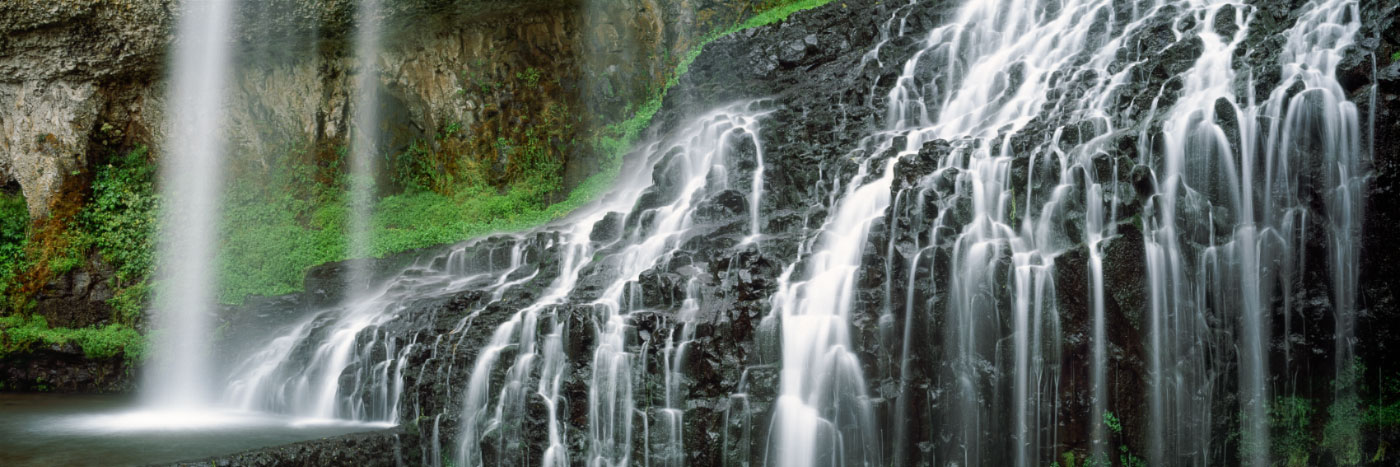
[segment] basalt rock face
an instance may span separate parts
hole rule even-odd
[[[1400,305],[1400,249],[1393,245],[1393,239],[1400,234],[1400,213],[1391,207],[1400,204],[1400,60],[1393,60],[1400,51],[1400,5],[1366,1],[1363,9],[1365,42],[1371,50],[1358,50],[1347,71],[1357,85],[1352,91],[1355,102],[1362,103],[1372,100],[1374,108],[1362,104],[1362,119],[1373,124],[1371,172],[1365,204],[1366,210],[1363,228],[1360,301],[1361,310],[1358,325],[1358,354],[1364,362],[1379,362],[1394,354],[1400,344],[1400,320],[1395,319]],[[1364,79],[1374,70],[1374,82]]]
[[[374,342],[394,341],[349,371],[378,362],[403,371],[400,421],[423,433],[413,461],[433,465],[452,458],[463,443],[475,444],[485,465],[538,461],[551,453],[556,421],[570,463],[587,463],[597,452],[629,448],[631,460],[706,465],[760,463],[767,457],[783,349],[770,317],[788,265],[810,254],[860,158],[895,164],[890,205],[869,230],[848,325],[879,427],[899,427],[898,435],[879,440],[884,459],[898,465],[943,464],[960,450],[941,441],[967,435],[968,422],[945,423],[960,383],[951,377],[948,302],[957,229],[971,221],[973,200],[955,189],[959,172],[939,169],[939,162],[972,142],[934,140],[894,163],[895,154],[856,154],[862,136],[884,127],[898,68],[922,47],[912,36],[882,37],[892,17],[908,30],[924,31],[948,21],[956,2],[921,2],[911,6],[851,0],[795,15],[787,22],[734,34],[709,45],[669,94],[649,133],[656,141],[676,137],[700,113],[738,100],[761,99],[762,197],[752,204],[755,163],[726,164],[724,187],[696,203],[694,224],[675,241],[678,249],[631,280],[628,308],[647,311],[632,315],[622,346],[632,356],[629,399],[636,407],[627,444],[599,447],[590,407],[605,330],[597,303],[626,250],[611,243],[642,235],[682,189],[671,163],[660,163],[634,207],[602,217],[585,233],[599,249],[578,276],[564,298],[547,306],[548,321],[521,323],[541,340],[556,329],[568,360],[558,382],[557,400],[542,395],[548,385],[525,377],[519,398],[500,405],[510,422],[472,436],[463,412],[474,371],[487,371],[493,409],[517,371],[536,371],[540,365],[473,365],[494,352],[511,362],[524,344],[492,348],[493,334],[521,310],[531,308],[568,269],[564,234],[554,226],[523,234],[489,237],[443,251],[425,252],[389,289],[404,296],[373,333]],[[1143,217],[1153,193],[1152,165],[1141,156],[1156,145],[1132,131],[1111,136],[1093,163],[1100,173],[1114,173],[1102,190],[1114,194],[1116,235],[1102,245],[1107,402],[1122,422],[1113,442],[1139,453],[1148,448],[1149,290]],[[1400,232],[1387,205],[1395,204],[1398,99],[1388,87],[1396,78],[1389,57],[1398,50],[1391,6],[1369,5],[1355,57],[1339,71],[1365,122],[1374,122],[1362,252],[1356,352],[1364,362],[1375,362],[1396,346],[1395,250],[1384,243]],[[1060,339],[1047,353],[1058,368],[1039,395],[1055,401],[1037,458],[1058,459],[1063,452],[1092,450],[1094,303],[1084,202],[1067,204],[1064,251],[1056,256],[1051,285]],[[1332,284],[1324,261],[1293,287],[1299,308],[1270,310],[1272,355],[1290,347],[1301,353],[1269,362],[1271,379],[1305,367],[1311,379],[1289,383],[1292,391],[1326,400],[1334,364]],[[1139,69],[1117,98],[1113,124],[1119,128],[1161,128],[1163,115],[1146,110],[1170,107],[1182,87],[1172,81],[1203,54],[1199,39],[1177,39],[1173,10],[1150,17],[1133,41],[1164,52],[1145,61],[1125,53],[1109,66]],[[1302,6],[1256,1],[1257,18],[1247,36],[1248,60],[1240,60],[1266,92],[1279,69],[1278,37],[1298,19]],[[998,142],[1023,155],[1100,131],[1048,105],[1022,130]],[[987,420],[1005,420],[1014,401],[1004,356],[984,364]],[[999,421],[973,433],[988,443],[986,462],[1010,464],[1015,449]],[[670,397],[668,376],[683,378],[682,453],[664,429]],[[678,367],[662,348],[684,319],[694,319],[694,337]],[[415,278],[455,269],[461,277],[498,274],[500,278],[460,290]],[[1211,414],[1238,414],[1242,408],[1233,383],[1221,383]],[[1238,415],[1224,415],[1208,426],[1211,439],[1235,439],[1242,423]],[[1036,179],[1029,159],[1012,159],[1007,175],[1020,187]],[[1215,463],[1239,463],[1239,446],[1224,443],[1206,455]],[[266,313],[296,314],[313,307],[291,298]],[[1052,92],[1067,95],[1086,92],[1080,77],[1069,77]],[[1308,258],[1326,255],[1325,235],[1307,236]],[[979,297],[1007,305],[1006,289],[989,286]],[[737,161],[753,160],[758,147],[741,145],[730,152]],[[1008,313],[990,325],[1001,336],[1014,326]],[[680,317],[687,296],[701,303],[693,318]],[[762,236],[750,240],[750,220],[755,208]],[[1304,184],[1308,197],[1321,198],[1322,185]],[[1204,244],[1220,232],[1190,232]],[[1320,202],[1309,207],[1311,218],[1325,218]],[[1234,323],[1210,316],[1221,329],[1234,329]],[[1013,258],[988,258],[1007,270]],[[343,380],[341,391],[352,392],[359,383]],[[512,250],[524,261],[508,268]],[[1008,271],[996,283],[1016,280]]]
[[[86,393],[128,393],[134,388],[135,374],[124,357],[94,358],[87,356],[79,346],[69,343],[33,349],[23,354],[8,355],[0,364],[0,381],[4,391],[29,392]]]
[[[419,434],[395,430],[387,430],[382,432],[353,434],[301,442],[272,448],[254,450],[199,460],[174,463],[170,466],[262,466],[347,465],[378,466],[406,465],[405,459],[413,455],[405,449],[417,443]]]
[[[17,1],[0,7],[0,76],[0,181],[20,183],[33,218],[47,217],[50,202],[62,191],[83,189],[81,174],[91,166],[99,122],[113,122],[129,133],[144,133],[149,117],[141,117],[146,89],[158,78],[172,23],[171,2],[55,2]]]

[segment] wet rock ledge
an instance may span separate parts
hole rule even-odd
[[[307,441],[197,460],[180,462],[168,465],[185,467],[230,466],[255,466],[259,467],[316,465],[325,466],[383,466],[417,464],[419,436],[400,428],[387,430],[352,434]]]

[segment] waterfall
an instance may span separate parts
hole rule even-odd
[[[560,384],[570,357],[562,351],[565,316],[560,313],[565,300],[583,300],[586,319],[596,335],[597,344],[590,361],[593,369],[588,391],[587,464],[601,466],[621,466],[651,460],[633,458],[635,426],[647,424],[646,407],[638,407],[633,393],[639,381],[634,380],[647,356],[628,351],[637,343],[638,333],[632,321],[635,317],[662,312],[641,295],[641,273],[676,260],[673,256],[679,246],[696,233],[691,231],[699,205],[726,191],[737,175],[726,169],[737,164],[737,148],[758,141],[758,121],[766,112],[761,102],[747,102],[719,109],[686,123],[675,137],[646,145],[628,157],[637,159],[615,188],[600,201],[571,216],[572,221],[556,227],[563,252],[560,274],[536,301],[499,327],[478,357],[467,386],[456,465],[485,465],[481,444],[489,439],[498,444],[496,463],[527,456],[517,444],[525,415],[523,407],[528,388],[548,407],[548,440],[541,465],[567,465],[568,451],[558,407],[563,402]],[[667,337],[665,406],[656,411],[669,438],[679,440],[675,429],[683,425],[678,374],[696,305],[693,287],[686,286],[680,309],[671,320],[681,324],[679,339],[673,334]],[[596,286],[595,296],[578,296],[579,277],[586,274]],[[493,393],[491,378],[496,366],[510,364]],[[599,228],[624,230],[616,238],[601,240],[595,234]],[[616,215],[634,212],[617,226]],[[676,457],[685,453],[681,446],[671,445]],[[504,359],[507,350],[514,350],[514,359]]]
[[[210,324],[216,302],[216,278],[213,264],[223,164],[223,114],[225,86],[229,65],[232,1],[185,1],[180,15],[170,77],[170,132],[160,173],[164,209],[158,253],[158,274],[164,288],[156,296],[155,310],[156,330],[153,340],[152,356],[142,387],[148,405],[161,408],[202,408],[211,402],[211,357],[208,341],[212,331]]]
[[[378,107],[379,74],[378,65],[380,46],[380,8],[378,0],[359,0],[356,11],[355,48],[359,69],[354,78],[353,137],[350,166],[350,193],[349,258],[362,259],[372,256],[372,229],[371,222],[376,188],[375,179],[375,160],[379,151],[380,127]],[[354,297],[370,286],[370,274],[367,261],[353,261],[347,280],[349,296]]]
[[[851,292],[824,295],[854,281],[862,259],[860,254],[875,218],[848,219],[844,217],[886,212],[897,160],[930,157],[939,167],[915,186],[900,191],[901,209],[912,209],[922,228],[933,229],[928,246],[916,246],[911,271],[942,243],[952,242],[947,295],[941,310],[915,300],[916,281],[911,273],[904,313],[946,314],[942,342],[953,399],[940,413],[954,441],[942,461],[971,466],[1013,461],[1018,465],[1038,464],[1043,449],[1054,449],[1053,438],[1043,440],[1039,426],[1054,425],[1056,389],[1045,384],[1056,379],[1058,362],[1044,350],[1060,340],[1053,274],[1057,259],[1080,242],[1087,246],[1093,321],[1092,421],[1104,412],[1105,343],[1101,249],[1114,235],[1102,206],[1116,204],[1098,182],[1112,175],[1095,173],[1093,159],[1105,152],[1095,136],[1113,132],[1099,98],[1124,82],[1126,72],[1091,74],[1083,70],[1106,70],[1129,32],[1140,26],[1108,1],[1083,1],[1060,4],[1022,1],[970,2],[958,10],[952,21],[927,33],[889,92],[885,129],[868,137],[860,151],[867,156],[824,236],[812,274],[823,296],[782,298],[784,320],[784,394],[801,395],[844,391],[851,405],[867,403],[859,385],[845,390],[830,380],[834,369],[804,364],[804,360],[842,353],[849,343],[836,338],[804,350],[786,346],[812,331],[787,324],[788,317],[832,316],[833,333],[845,333]],[[827,396],[803,406],[816,419],[774,418],[776,431],[829,424],[843,430],[841,455],[803,454],[795,465],[869,465],[878,463],[878,432],[860,417],[840,416],[839,396]],[[1070,116],[1090,121],[1092,132],[1073,141],[1057,136],[1029,154],[1015,154],[1011,138],[1029,125],[1048,103]],[[1022,157],[1052,181],[1044,193],[1028,182],[1022,193],[1012,183],[1012,161]],[[791,456],[825,444],[810,430],[796,440],[781,438],[776,451]],[[1062,225],[1069,206],[1085,206],[1081,238],[1072,238]],[[887,22],[873,58],[888,38],[908,35],[904,20]],[[1052,90],[1066,82],[1070,76],[1085,90],[1050,102]],[[902,371],[908,377],[912,321],[906,321]],[[1011,379],[1013,408],[997,407],[1004,380]],[[1098,458],[1103,456],[1103,429],[1095,422],[1091,439]],[[872,163],[886,164],[881,176],[857,188]],[[988,292],[995,286],[1010,286],[1009,304]],[[848,379],[860,381],[859,367],[847,362]],[[1013,338],[1010,360],[1000,350],[1006,337]],[[1014,324],[1007,336],[999,323],[1008,314]],[[941,226],[962,229],[941,239]],[[937,289],[941,281],[931,277],[924,286]],[[834,264],[825,263],[827,256],[843,258]],[[924,212],[929,200],[937,211]],[[1018,195],[1024,209],[1017,213]]]
[[[1219,395],[1219,355],[1237,352],[1243,462],[1255,466],[1269,465],[1270,344],[1271,308],[1280,300],[1285,320],[1295,310],[1293,287],[1305,279],[1304,245],[1309,222],[1305,194],[1310,185],[1323,193],[1335,305],[1337,366],[1339,374],[1349,368],[1358,257],[1360,194],[1364,178],[1360,171],[1361,138],[1357,110],[1336,80],[1336,64],[1358,30],[1360,14],[1354,1],[1315,2],[1287,34],[1279,83],[1265,96],[1237,93],[1235,83],[1244,80],[1252,92],[1255,76],[1237,76],[1231,65],[1253,15],[1245,8],[1214,5],[1199,12],[1204,51],[1186,78],[1178,103],[1166,112],[1162,133],[1165,145],[1156,174],[1152,215],[1145,217],[1152,303],[1152,457],[1157,463],[1209,462],[1212,457],[1212,400]],[[1231,320],[1238,332],[1233,342],[1219,340],[1217,326],[1229,326]],[[1235,28],[1233,34],[1214,30],[1222,13]],[[1314,180],[1309,167],[1321,165],[1324,175]]]
[[[374,196],[375,158],[379,149],[378,80],[381,11],[378,0],[360,0],[356,10],[355,56],[359,69],[354,78],[353,124],[351,133],[349,253],[351,257],[344,302],[313,312],[275,336],[260,338],[265,342],[233,365],[223,397],[225,404],[245,410],[266,411],[319,419],[345,419],[368,422],[393,423],[399,421],[406,359],[420,343],[384,332],[379,328],[396,317],[394,313],[403,307],[406,294],[389,290],[396,285],[403,287],[404,280],[372,285],[367,258],[371,253],[371,218]],[[458,271],[434,271],[439,275]],[[344,383],[348,376],[354,383]]]
[[[1339,402],[1352,395],[1360,233],[1366,177],[1359,112],[1336,77],[1337,65],[1361,28],[1355,0],[1309,2],[1283,39],[1277,80],[1241,65],[1265,11],[1227,0],[999,0],[965,2],[941,15],[924,14],[933,2],[884,5],[872,46],[848,56],[861,99],[837,98],[839,113],[865,111],[868,123],[824,154],[772,135],[849,131],[846,122],[801,122],[813,105],[793,93],[757,96],[707,109],[666,109],[649,140],[629,153],[613,189],[569,215],[526,232],[498,234],[426,253],[380,284],[357,271],[347,299],[311,311],[253,343],[231,372],[223,398],[241,409],[419,426],[425,436],[424,463],[436,465],[684,465],[697,463],[693,439],[721,443],[725,464],[801,466],[908,465],[1044,465],[1077,454],[1093,463],[1212,464],[1270,465],[1269,410],[1274,397],[1287,391],[1278,370],[1297,371],[1275,330],[1289,331],[1306,271],[1322,266],[1330,278]],[[361,2],[356,83],[352,254],[366,256],[375,131],[376,1]],[[733,338],[744,356],[721,361],[706,347],[726,318],[725,282],[753,272],[731,262],[746,253],[773,260],[764,285],[744,290],[744,306],[760,306],[750,336]],[[772,181],[806,180],[783,172],[814,161],[815,187],[782,187]],[[741,380],[716,382],[720,371],[692,375],[692,368],[734,364]],[[1326,260],[1303,257],[1310,241],[1325,245]],[[722,399],[697,400],[694,388],[708,385]],[[1113,415],[1146,410],[1129,427]],[[723,419],[723,433],[693,429]]]
[[[1213,402],[1227,368],[1237,368],[1244,460],[1253,465],[1267,465],[1269,306],[1281,296],[1286,307],[1301,264],[1298,173],[1306,155],[1289,155],[1289,148],[1307,147],[1327,168],[1325,181],[1338,330],[1338,368],[1348,367],[1361,191],[1357,113],[1335,80],[1336,63],[1358,27],[1355,2],[1314,3],[1290,34],[1282,80],[1266,104],[1234,93],[1243,79],[1233,66],[1254,14],[1249,7],[1229,2],[969,1],[948,24],[930,31],[889,92],[886,128],[866,138],[854,153],[864,158],[809,256],[805,281],[785,278],[773,305],[783,327],[783,379],[770,460],[790,465],[853,465],[878,463],[880,431],[868,422],[869,403],[847,333],[852,290],[875,219],[870,213],[885,211],[896,161],[918,157],[937,157],[938,170],[895,196],[934,236],[913,261],[940,242],[941,226],[955,227],[944,306],[915,302],[912,281],[904,312],[945,313],[941,347],[953,393],[937,412],[953,438],[941,461],[973,465],[1008,462],[1029,466],[1054,457],[1061,362],[1045,348],[1062,346],[1062,301],[1053,278],[1057,268],[1085,267],[1089,352],[1087,427],[1092,459],[1109,461],[1111,427],[1104,252],[1117,236],[1121,161],[1109,158],[1123,134],[1140,133],[1140,141],[1162,140],[1162,151],[1141,143],[1139,162],[1154,169],[1157,190],[1144,221],[1151,302],[1152,456],[1157,463],[1210,462],[1221,454],[1211,452]],[[1149,110],[1160,119],[1124,120],[1117,98],[1148,60],[1122,58],[1121,51],[1138,47],[1150,28],[1169,23],[1179,43],[1201,44],[1196,63],[1181,72],[1174,102]],[[1017,132],[1043,129],[1039,120],[1063,122],[1047,141],[1016,147]],[[876,49],[862,63],[870,67],[889,38],[908,34],[902,20],[887,22]],[[1030,159],[1024,187],[1013,186],[1013,164]],[[951,143],[926,155],[920,150],[938,139]],[[938,198],[936,214],[922,211],[928,197]],[[999,443],[994,434],[1009,431],[1014,437]],[[1300,81],[1305,90],[1289,94]]]

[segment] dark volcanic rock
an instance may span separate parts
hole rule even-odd
[[[1102,306],[1106,357],[1105,406],[1116,412],[1123,428],[1112,435],[1113,450],[1145,451],[1150,427],[1148,338],[1154,327],[1148,274],[1149,220],[1157,204],[1161,120],[1185,85],[1179,74],[1193,65],[1206,45],[1197,37],[1176,32],[1211,27],[1227,35],[1240,33],[1234,14],[1255,11],[1236,68],[1257,80],[1234,83],[1267,93],[1278,70],[1279,35],[1295,21],[1303,2],[1265,2],[1225,7],[1209,25],[1168,6],[1148,17],[1107,67],[1132,78],[1104,99],[1107,118],[1071,115],[1058,105],[1096,91],[1101,69],[1054,76],[1048,102],[1020,127],[999,129],[995,138],[936,140],[909,149],[903,136],[878,144],[866,136],[890,126],[887,99],[901,64],[921,48],[917,37],[890,37],[871,55],[885,21],[898,16],[911,30],[925,31],[946,20],[954,2],[916,3],[848,0],[794,15],[787,21],[718,39],[706,47],[654,118],[652,132],[661,138],[675,133],[697,113],[736,101],[761,98],[766,113],[757,130],[763,153],[762,193],[754,213],[752,177],[759,146],[742,141],[726,149],[725,172],[705,181],[719,188],[694,201],[693,225],[667,239],[665,259],[627,278],[621,304],[598,301],[625,265],[630,241],[652,234],[685,180],[678,149],[664,155],[637,204],[608,214],[586,231],[593,258],[570,257],[562,235],[548,231],[499,236],[388,261],[376,270],[405,279],[407,295],[377,332],[404,348],[404,394],[399,401],[405,426],[421,436],[355,441],[382,449],[369,463],[399,452],[406,463],[437,461],[432,455],[456,452],[463,426],[464,393],[483,352],[500,352],[488,375],[493,403],[512,372],[529,373],[514,390],[519,403],[501,406],[519,416],[474,440],[490,464],[537,463],[549,442],[549,412],[556,412],[570,462],[585,465],[592,450],[590,392],[599,384],[594,363],[610,310],[629,312],[621,345],[631,359],[632,462],[762,463],[767,453],[783,349],[773,299],[788,268],[796,279],[813,267],[810,256],[842,193],[849,189],[863,159],[874,173],[894,164],[889,207],[872,224],[857,275],[848,329],[883,436],[877,449],[894,465],[938,464],[957,457],[953,438],[979,439],[988,465],[1013,463],[1017,441],[1000,431],[1021,395],[1013,393],[1014,346],[1017,310],[1010,286],[1023,273],[1042,281],[1047,323],[1027,332],[1053,334],[1035,349],[1044,360],[1034,397],[1056,424],[1038,428],[1038,458],[1088,450],[1093,426],[1093,362],[1096,306]],[[1375,80],[1347,84],[1365,122],[1375,122],[1362,250],[1357,353],[1366,362],[1381,361],[1400,343],[1398,250],[1388,246],[1400,225],[1392,206],[1400,202],[1400,100],[1386,84],[1389,72],[1377,72]],[[1272,310],[1271,349],[1306,348],[1312,353],[1269,362],[1272,376],[1307,367],[1314,381],[1267,381],[1324,399],[1333,373],[1331,286],[1324,260],[1318,260],[1293,288],[1295,308]],[[972,239],[958,236],[968,224],[991,221],[973,198],[977,172],[965,166],[940,168],[943,160],[979,152],[1010,155],[1003,167],[1010,187],[994,229],[1032,229],[1025,219],[1049,219],[1036,240],[1046,245],[1031,258],[1015,256],[1003,237],[985,241],[978,264],[960,264]],[[544,339],[554,330],[569,360],[561,371],[557,400],[541,396],[536,359],[521,371],[510,368],[524,347],[487,348],[499,326]],[[314,270],[304,295],[256,300],[239,312],[243,322],[288,320],[301,310],[338,302],[343,264]],[[1214,221],[1179,233],[1179,241],[1196,249],[1221,244],[1235,223],[1205,189],[1180,196],[1178,215]],[[464,290],[415,283],[421,263],[461,272],[487,271],[521,283],[494,297],[485,285]],[[1210,389],[1212,418],[1206,436],[1237,444],[1242,403],[1232,378]],[[1217,309],[1202,319],[1212,331],[1210,371],[1233,375],[1239,364],[1232,348],[1239,318]],[[298,445],[290,454],[250,454],[246,462],[339,462],[351,447],[331,441]],[[1367,13],[1362,48],[1376,54],[1380,71],[1397,48],[1393,17]],[[1305,257],[1326,258],[1320,185],[1300,184],[1309,211]],[[564,259],[587,262],[559,303],[531,307],[563,275]],[[675,452],[663,425],[670,396],[684,400],[683,452]],[[681,313],[693,313],[693,338],[679,362],[666,344],[685,330]],[[1217,122],[1238,137],[1242,115],[1232,105],[1215,105]],[[1084,213],[1102,207],[1107,225],[1096,245]],[[527,265],[506,275],[502,265],[516,246],[524,247]],[[1236,444],[1205,455],[1217,463],[1238,463]],[[963,331],[975,336],[971,358],[955,362]],[[982,316],[955,316],[955,299],[975,303]],[[1003,74],[1010,84],[1026,78],[1025,65],[1014,65]],[[1080,159],[1048,157],[1089,147]],[[752,214],[758,214],[761,234],[750,239]],[[539,322],[521,320],[523,310],[539,311]],[[1102,40],[1108,16],[1089,35]],[[1101,284],[1093,274],[1095,257],[1102,258]],[[976,400],[959,400],[970,386]],[[1369,453],[1383,440],[1367,439]],[[1099,304],[1090,290],[1104,288]],[[950,296],[956,285],[968,296]],[[1088,194],[1103,194],[1096,207]]]
[[[0,361],[0,391],[83,393],[126,393],[133,389],[136,376],[123,356],[99,359],[87,357],[79,347],[71,343],[32,350],[27,352],[7,355]]]
[[[50,327],[80,328],[111,323],[113,318],[111,308],[107,301],[113,297],[113,291],[110,285],[113,281],[114,271],[98,255],[86,259],[85,263],[62,275],[51,280],[34,298],[36,304],[34,312],[45,317]]]
[[[414,446],[419,442],[419,435],[400,428],[376,432],[352,434],[302,442],[198,460],[174,463],[170,466],[256,466],[260,467],[317,465],[324,466],[340,465],[371,466],[388,466],[417,465],[423,462]]]

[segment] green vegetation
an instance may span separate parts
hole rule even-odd
[[[0,194],[0,278],[0,356],[31,351],[41,347],[75,344],[90,358],[108,358],[121,355],[129,359],[141,359],[144,346],[140,334],[133,328],[151,295],[147,279],[153,266],[157,200],[154,191],[154,166],[147,160],[145,148],[139,147],[124,155],[114,156],[110,163],[98,168],[93,178],[91,200],[80,210],[73,209],[80,203],[65,203],[43,222],[31,224],[21,198]],[[97,252],[114,269],[113,287],[116,296],[108,302],[114,309],[113,322],[104,326],[81,328],[51,328],[43,317],[32,315],[33,294],[53,278],[84,266],[89,252]]]
[[[1050,464],[1053,467],[1097,467],[1114,465],[1110,457],[1085,456],[1081,462],[1075,451],[1069,450],[1061,453],[1061,459]],[[1123,426],[1121,420],[1111,411],[1105,411],[1102,415],[1102,423],[1109,432],[1111,437],[1121,439],[1123,435]],[[1119,445],[1119,465],[1127,467],[1147,467],[1146,461],[1138,457],[1131,452],[1126,443]]]
[[[1329,417],[1323,431],[1322,446],[1331,453],[1339,465],[1357,465],[1362,461],[1361,446],[1361,427],[1365,409],[1361,406],[1357,383],[1366,370],[1358,358],[1350,367],[1343,369],[1332,383],[1332,388],[1336,397],[1328,411]]]
[[[97,170],[93,184],[93,197],[79,217],[82,233],[90,236],[92,245],[115,270],[116,286],[120,288],[143,282],[154,267],[154,240],[157,227],[157,198],[155,194],[155,167],[147,161],[146,147],[138,147]]]
[[[522,72],[518,72],[515,77],[527,86],[532,87],[538,86],[541,75],[541,71],[533,67],[528,67]]]
[[[709,42],[732,32],[782,21],[795,12],[827,4],[830,0],[771,0],[756,6],[752,18],[704,36],[690,52],[681,56],[662,86],[626,119],[585,136],[577,130],[582,122],[566,101],[545,99],[545,106],[521,110],[498,126],[465,131],[459,123],[448,123],[427,139],[413,142],[403,151],[386,158],[389,182],[373,208],[371,254],[377,256],[468,239],[494,232],[526,229],[559,218],[601,195],[614,183],[624,156],[660,109],[665,96]],[[152,281],[160,200],[155,189],[155,167],[144,147],[138,147],[93,170],[90,190],[62,192],[51,216],[32,223],[22,196],[0,192],[0,357],[49,347],[75,345],[91,358],[125,357],[129,362],[144,358],[145,343],[135,327],[158,289]],[[346,225],[350,215],[346,189],[347,147],[284,151],[280,160],[266,160],[262,170],[234,170],[226,187],[219,253],[220,301],[239,304],[248,295],[274,295],[299,291],[308,268],[348,257]],[[76,329],[50,326],[44,317],[33,314],[34,296],[53,279],[87,265],[94,252],[114,270],[111,324]],[[582,148],[599,155],[600,168],[564,195],[562,175],[564,155]],[[546,76],[540,69],[529,67],[513,75],[524,91],[549,96],[560,88],[560,78]],[[468,81],[486,95],[505,89],[504,76],[471,75]]]
[[[558,101],[518,117],[524,124],[473,128],[477,139],[465,140],[461,124],[447,123],[429,139],[414,141],[406,150],[385,158],[398,192],[379,198],[373,209],[371,254],[378,257],[412,249],[460,241],[496,232],[528,229],[561,217],[606,192],[620,171],[622,159],[660,109],[667,90],[675,85],[707,43],[729,33],[786,20],[792,13],[826,4],[831,0],[772,1],[755,9],[758,13],[745,21],[705,36],[680,60],[660,91],[637,108],[630,119],[607,126],[581,142],[574,137],[579,114]],[[298,291],[308,268],[348,257],[345,228],[350,212],[344,193],[345,148],[314,154],[292,154],[275,169],[233,181],[226,196],[224,239],[219,260],[221,276],[220,301],[239,304],[248,295],[274,295]],[[562,155],[583,144],[600,157],[599,169],[563,196]],[[529,67],[514,76],[527,92],[546,94],[559,86],[558,79],[545,77],[539,69]],[[463,74],[486,95],[506,86],[487,75]],[[491,167],[499,160],[509,161],[505,168]]]
[[[1400,428],[1400,375],[1384,375],[1378,382],[1376,399],[1366,411],[1363,421],[1365,425],[1383,429],[1395,429]]]
[[[1147,462],[1143,459],[1131,453],[1127,445],[1124,444],[1119,446],[1120,456],[1120,465],[1124,467],[1147,467]]]
[[[130,327],[119,324],[113,324],[76,329],[58,328],[50,328],[43,317],[0,316],[0,338],[5,343],[0,348],[0,358],[4,358],[12,354],[30,352],[40,347],[59,346],[75,343],[88,358],[98,359],[124,356],[129,360],[138,360],[144,357],[145,344],[141,335]]]
[[[690,66],[708,44],[721,37],[744,30],[784,21],[794,13],[823,6],[832,0],[777,0],[768,2],[755,8],[758,13],[746,20],[727,28],[710,33],[700,39],[695,47],[681,57],[670,77],[654,96],[641,104],[631,118],[607,127],[597,135],[593,144],[596,152],[603,155],[600,169],[578,186],[570,198],[580,197],[586,199],[594,198],[611,185],[620,171],[622,158],[645,129],[649,126],[652,119],[660,109],[669,90],[679,82],[679,78],[687,73]]]
[[[1104,425],[1108,428],[1111,433],[1117,435],[1122,433],[1122,424],[1112,411],[1105,411],[1102,416]]]
[[[1076,454],[1072,451],[1067,451],[1062,454],[1062,459],[1064,463],[1062,467],[1075,467],[1079,464],[1076,463]],[[1051,467],[1061,467],[1060,462],[1053,462]]]
[[[345,259],[348,253],[346,239],[350,209],[344,193],[333,186],[302,183],[310,169],[303,167],[295,171],[269,172],[266,179],[238,181],[229,192],[225,212],[224,243],[219,260],[223,282],[219,294],[225,303],[237,303],[249,295],[273,295],[298,291],[307,269],[319,264]],[[494,232],[527,228],[561,216],[586,201],[572,195],[561,203],[549,204],[549,194],[559,188],[558,170],[536,167],[530,171],[541,175],[524,178],[501,191],[481,183],[451,183],[452,192],[445,194],[427,189],[431,181],[421,180],[402,193],[380,198],[374,207],[371,222],[371,255],[381,256],[407,250],[458,241]],[[550,159],[533,154],[539,147],[507,148],[524,153],[520,157],[535,164],[550,164]],[[301,196],[309,187],[310,196]]]
[[[1119,465],[1126,467],[1146,467],[1147,463],[1142,459],[1133,454],[1125,442],[1119,445]],[[1103,423],[1113,437],[1122,438],[1123,432],[1123,427],[1119,418],[1111,411],[1105,411],[1102,416]],[[1112,465],[1112,462],[1107,459],[1086,459],[1085,466],[1102,465]],[[1073,461],[1070,457],[1066,462]]]
[[[831,2],[833,0],[769,0],[762,3],[755,8],[757,14],[729,29],[718,34],[721,36],[751,28],[780,22],[784,21],[794,13],[819,7]]]
[[[1396,51],[1390,56],[1391,60],[1391,62],[1400,62],[1400,51]]]
[[[21,271],[20,267],[24,262],[30,223],[24,197],[17,195],[11,195],[0,191],[0,311],[15,308],[10,302],[10,290]]]
[[[1284,396],[1276,399],[1270,408],[1271,444],[1274,458],[1285,466],[1292,467],[1308,466],[1312,451],[1312,437],[1308,430],[1314,413],[1311,399],[1293,396]]]
[[[1358,360],[1328,384],[1332,400],[1323,413],[1318,410],[1324,404],[1312,398],[1296,395],[1280,396],[1271,404],[1269,416],[1272,456],[1276,464],[1288,467],[1319,464],[1329,457],[1338,465],[1384,464],[1387,445],[1386,439],[1392,439],[1400,428],[1400,375],[1378,374],[1372,386],[1361,379],[1367,368]]]

